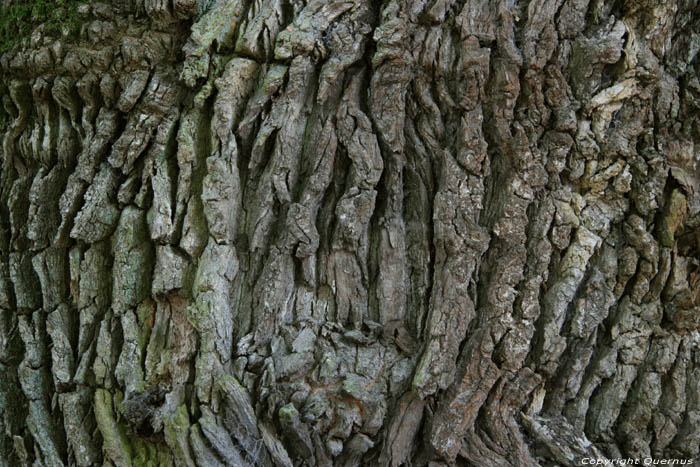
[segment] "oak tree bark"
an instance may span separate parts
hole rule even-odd
[[[700,167],[700,60],[700,6],[697,0],[109,0],[82,4],[80,38],[50,37],[41,28],[0,58],[0,135],[0,466],[250,466],[501,466],[580,465],[584,458],[648,457],[698,460],[700,449]]]

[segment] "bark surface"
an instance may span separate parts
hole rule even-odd
[[[80,39],[48,37],[41,28],[0,58],[0,161],[0,466],[515,466],[581,465],[582,459],[647,458],[700,459],[700,58],[700,4],[695,0],[114,0],[82,4]]]

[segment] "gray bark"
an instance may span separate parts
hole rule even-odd
[[[581,465],[582,459],[640,458],[700,460],[700,80],[700,5],[697,0],[172,0],[117,0],[83,4],[80,39],[48,37],[41,29],[0,58],[0,135],[0,466],[245,466],[526,466]]]

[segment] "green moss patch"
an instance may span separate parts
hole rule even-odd
[[[17,44],[22,40],[29,37],[34,29],[42,23],[47,34],[58,35],[65,33],[77,36],[80,24],[77,11],[78,7],[85,0],[12,0],[11,4],[0,11],[0,52],[4,52]]]

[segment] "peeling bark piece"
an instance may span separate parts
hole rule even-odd
[[[41,306],[42,300],[40,287],[36,287],[38,279],[32,266],[32,259],[30,254],[16,253],[10,253],[9,258],[9,271],[10,279],[14,287],[14,294],[16,306],[21,309],[34,310]]]
[[[254,2],[248,13],[248,21],[241,26],[241,30],[236,41],[236,52],[259,60],[272,59],[275,41],[283,23],[284,19],[282,4],[281,0],[274,0],[270,2]]]
[[[156,260],[154,268],[154,275],[151,288],[152,295],[156,296],[166,294],[170,292],[183,289],[186,285],[190,274],[190,264],[187,258],[181,253],[174,248],[168,245],[164,245],[156,247]]]
[[[125,310],[121,316],[121,325],[125,344],[122,349],[115,371],[115,376],[118,382],[125,387],[125,397],[128,400],[132,394],[138,393],[144,391],[144,372],[142,366],[146,346],[145,337],[146,333],[140,330],[140,323],[137,319],[137,315],[132,310]],[[139,310],[139,315],[149,312],[152,305],[147,305]]]
[[[270,101],[272,97],[280,88],[283,84],[288,71],[288,66],[280,64],[273,64],[266,73],[262,82],[257,88],[255,92],[250,98],[243,116],[238,127],[238,132],[242,137],[245,142],[249,139],[252,125],[263,110],[264,106]]]
[[[74,326],[72,313],[66,305],[62,304],[47,316],[47,333],[51,336],[52,346],[51,350],[52,360],[52,364],[51,368],[55,385],[66,385],[71,382],[74,370],[74,352],[72,340],[72,330]]]
[[[218,93],[214,108],[214,117],[212,121],[212,128],[221,143],[221,152],[228,157],[235,157],[235,152],[231,155],[231,145],[235,145],[235,138],[232,132],[236,126],[255,83],[254,79],[257,74],[259,67],[258,63],[252,60],[241,58],[234,58],[227,63],[221,77],[217,79],[215,83]],[[275,67],[274,70],[286,69],[284,67]]]
[[[16,117],[10,127],[6,137],[3,140],[3,166],[8,168],[14,165],[22,172],[24,172],[25,164],[23,160],[26,156],[18,151],[17,145],[17,141],[27,126],[31,109],[30,88],[27,82],[23,80],[13,79],[9,84],[8,88],[11,101],[16,106],[17,112]]]
[[[57,422],[56,418],[52,416],[49,404],[50,398],[48,391],[50,374],[45,362],[46,346],[46,333],[43,323],[44,319],[43,312],[37,311],[30,315],[24,315],[19,318],[19,332],[26,350],[24,358],[19,365],[18,370],[19,381],[23,392],[28,402],[28,409],[26,421],[26,427],[38,446],[37,454],[43,455],[47,464],[53,467],[62,467],[64,458],[62,454],[65,448],[64,436]]]
[[[493,345],[492,338],[483,329],[472,335],[462,352],[454,384],[450,388],[438,407],[429,437],[432,448],[446,459],[455,459],[461,448],[461,441],[476,418],[479,410],[486,399],[488,391],[500,376],[500,370],[491,360],[490,356],[493,351]]]
[[[27,224],[27,238],[32,242],[34,249],[41,249],[49,247],[58,227],[60,222],[56,202],[65,181],[65,172],[58,166],[49,171],[42,169],[38,171],[32,183],[29,194],[30,203]]]
[[[201,200],[197,199],[192,199],[187,204],[187,210],[183,220],[182,238],[180,242],[180,248],[192,258],[198,258],[207,244],[208,232],[206,224],[206,218],[203,211]]]
[[[203,414],[199,421],[203,433],[208,441],[227,467],[236,467],[245,465],[243,458],[236,447],[235,447],[227,429],[224,429],[215,419],[209,408],[205,407],[203,410]]]
[[[240,203],[240,196],[234,159],[227,160],[211,157],[207,159],[207,176],[205,177],[202,198],[209,233],[218,244],[232,244],[237,220],[237,208]]]
[[[69,176],[65,190],[59,200],[59,208],[61,216],[61,223],[56,234],[55,242],[59,245],[64,245],[67,241],[76,220],[75,215],[83,207],[81,203],[84,199],[84,195],[88,189],[88,184],[93,181],[96,172],[118,130],[117,112],[101,108],[95,120],[94,127],[94,136],[91,126],[85,137],[87,142],[78,157],[78,164],[74,172]],[[85,203],[95,202],[92,197],[85,199]],[[110,174],[102,174],[101,177],[105,177],[110,178]],[[109,209],[109,203],[105,202],[104,208]],[[108,185],[113,185],[116,181],[109,181]],[[100,191],[88,190],[92,193],[100,193]],[[110,216],[101,215],[108,218],[116,215]],[[100,180],[104,184],[106,180]],[[101,189],[107,189],[104,185]]]
[[[122,426],[118,424],[115,418],[113,408],[113,399],[110,393],[105,389],[98,388],[95,392],[94,407],[95,405],[95,415],[99,429],[104,439],[104,450],[107,457],[119,467],[130,467],[133,465],[132,460],[132,450]]]
[[[194,302],[189,312],[193,325],[200,335],[200,354],[198,358],[195,384],[200,400],[209,401],[214,380],[231,359],[233,342],[233,312],[229,293],[231,284],[238,270],[238,264],[233,247],[226,245],[218,245],[211,239],[200,260],[193,287]]]
[[[676,233],[684,223],[687,217],[687,203],[686,198],[680,190],[676,189],[671,194],[665,209],[665,214],[661,222],[660,229],[661,235],[661,244],[666,247],[673,248]]]
[[[199,427],[199,425],[195,424],[190,428],[189,437],[189,441],[195,456],[196,465],[204,465],[214,467],[224,466],[224,464],[218,459],[216,455],[207,445]]]
[[[84,205],[77,215],[70,236],[75,239],[82,240],[88,243],[93,243],[106,238],[113,232],[119,219],[119,210],[114,202],[118,185],[118,178],[115,170],[103,163],[93,183],[84,194]]]
[[[137,208],[130,206],[122,211],[118,227],[113,240],[112,248],[114,259],[113,282],[112,289],[113,293],[114,309],[117,314],[127,307],[133,307],[139,304],[148,294],[151,287],[151,277],[153,265],[153,254],[152,247],[148,241],[148,236],[145,213]]]
[[[175,231],[174,219],[175,209],[175,201],[172,197],[173,190],[175,184],[174,175],[165,154],[161,153],[157,158],[154,164],[153,169],[154,173],[151,177],[151,187],[153,191],[153,206],[149,218],[149,225],[150,235],[152,239],[160,242],[171,242]]]
[[[42,302],[45,309],[53,309],[61,303],[65,303],[67,299],[68,280],[66,262],[66,253],[64,249],[48,248],[35,255],[32,259],[32,263],[34,270],[39,278],[42,295]]]
[[[543,322],[542,327],[543,333],[542,338],[538,342],[538,347],[537,351],[540,356],[540,363],[546,372],[553,372],[557,364],[557,360],[564,350],[566,345],[565,340],[559,336],[568,305],[572,300],[583,278],[583,274],[586,269],[586,265],[598,246],[601,239],[583,226],[578,229],[574,240],[567,250],[560,266],[559,279],[549,290],[543,301],[542,316]]]
[[[95,415],[88,409],[92,403],[92,391],[86,387],[78,391],[59,395],[59,402],[64,419],[64,428],[78,466],[83,467],[89,467],[95,465],[101,458],[99,447],[92,436],[92,432],[96,427]]]
[[[333,251],[329,260],[329,275],[330,285],[337,295],[336,321],[343,323],[348,322],[358,327],[368,317],[366,304],[368,295],[366,285],[368,278],[367,262],[368,248],[368,226],[375,207],[376,193],[375,187],[384,167],[377,139],[370,130],[371,122],[356,104],[360,83],[358,74],[353,79],[343,98],[338,115],[338,139],[346,147],[352,163],[349,178],[349,186],[337,204],[336,215],[339,221],[334,229],[332,244]]]
[[[593,37],[582,37],[575,42],[572,47],[572,55],[569,66],[571,70],[572,82],[572,87],[577,95],[581,97],[588,96],[600,85],[601,74],[605,65],[617,62],[621,56],[625,31],[625,24],[621,21],[615,21],[613,16]]]
[[[356,2],[348,0],[334,1],[328,3],[321,0],[313,0],[304,7],[291,26],[278,34],[275,46],[275,59],[280,60],[288,59],[298,55],[309,54],[318,48],[317,52],[321,58],[325,56],[326,52],[321,44],[319,44],[320,35],[326,31],[333,21],[355,6]]]
[[[216,155],[207,158],[207,174],[203,182],[202,198],[209,231],[218,244],[232,244],[237,227],[241,193],[237,162],[238,154],[236,139],[231,133],[249,93],[252,91],[251,82],[258,68],[254,61],[243,59],[233,59],[227,64],[222,77],[215,82],[219,92],[214,107],[214,117],[212,121],[212,130],[218,138],[214,149]]]
[[[138,100],[141,96],[146,87],[150,74],[147,70],[136,70],[126,77],[125,82],[122,86],[124,89],[117,103],[117,107],[121,112],[126,113],[132,110]]]
[[[228,47],[232,45],[233,34],[237,27],[243,13],[244,3],[239,0],[217,0],[208,6],[206,12],[192,25],[191,34],[184,47],[186,57],[182,72],[182,78],[190,88],[194,87],[199,79],[206,77],[208,72],[210,59],[209,50],[212,44],[216,41],[220,47]]]
[[[137,161],[150,146],[150,152],[156,155],[163,151],[174,132],[174,128],[178,113],[177,106],[181,98],[181,87],[172,77],[162,71],[152,77],[137,108],[130,113],[130,117],[124,131],[113,145],[111,154],[108,159],[109,164],[116,169],[120,169],[123,174],[130,174]]]
[[[563,419],[547,419],[540,417],[531,417],[522,413],[523,425],[534,439],[541,454],[553,461],[565,464],[573,464],[580,463],[585,459],[596,462],[611,462],[607,457],[586,438],[584,433],[578,432]]]
[[[118,343],[115,333],[116,329],[116,322],[111,312],[108,312],[102,320],[99,329],[95,346],[95,355],[92,367],[97,382],[109,389],[113,386],[114,370],[116,366],[118,357],[118,350],[116,347]]]
[[[383,443],[381,455],[379,460],[380,464],[386,466],[397,467],[405,463],[411,456],[411,451],[422,422],[425,402],[419,399],[412,393],[408,392],[402,396],[398,403],[399,405],[389,425],[388,434],[387,438]]]
[[[263,435],[259,429],[257,420],[247,391],[232,376],[224,375],[217,382],[217,387],[223,393],[226,402],[224,423],[233,437],[243,449],[246,454],[246,459],[265,464],[270,462],[268,450],[271,441],[270,434]]]
[[[293,465],[291,459],[290,459],[284,446],[273,434],[270,429],[266,424],[261,424],[260,428],[262,439],[268,451],[273,462],[280,467],[292,467]]]

